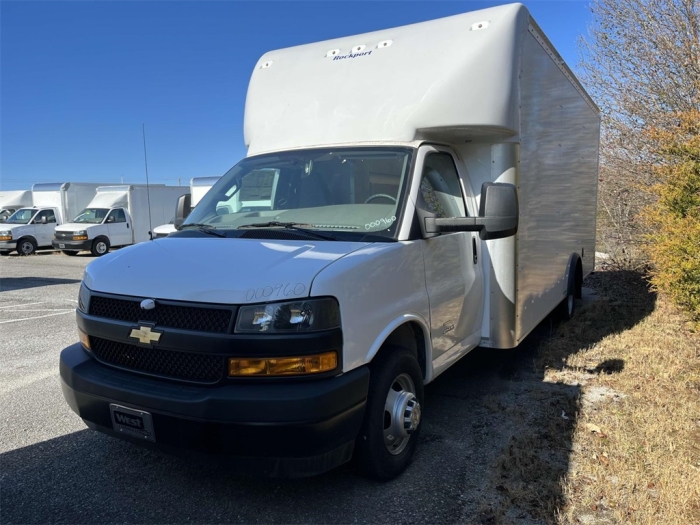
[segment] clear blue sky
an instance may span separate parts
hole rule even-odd
[[[150,182],[187,184],[191,177],[220,175],[246,155],[242,132],[243,110],[249,76],[258,58],[268,50],[422,21],[509,2],[417,1],[364,2],[356,1],[271,2],[180,2],[158,1],[107,2],[34,2],[0,1],[0,189],[30,189],[33,183],[67,181],[145,182],[141,125],[145,122]],[[578,60],[577,41],[591,19],[587,1],[560,0],[524,2],[567,63],[574,68]]]

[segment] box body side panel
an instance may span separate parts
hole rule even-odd
[[[521,144],[517,186],[520,204],[520,222],[516,240],[516,338],[518,343],[549,313],[563,300],[567,289],[566,274],[568,261],[573,252],[581,255],[584,277],[594,269],[600,121],[597,110],[566,75],[532,25],[523,40],[521,71]]]

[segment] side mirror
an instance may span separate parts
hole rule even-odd
[[[42,225],[47,223],[47,219],[46,216],[42,216],[40,221]]]
[[[177,228],[181,224],[191,212],[191,194],[186,194],[179,197],[177,201],[175,217],[175,221],[174,223]]]
[[[479,217],[455,218],[443,218],[425,217],[425,233],[430,234],[449,232],[478,231],[482,240],[490,240],[503,238],[511,236],[517,233],[519,212],[517,191],[514,185],[505,183],[483,183],[481,191]]]
[[[112,215],[111,215],[107,218],[106,223],[114,223],[115,221],[115,217]]]

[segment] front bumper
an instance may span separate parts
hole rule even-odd
[[[0,241],[0,251],[12,251],[16,249],[17,240],[13,240],[11,241]]]
[[[87,251],[91,250],[93,240],[80,241],[64,240],[58,240],[54,239],[52,242],[52,246],[56,249],[61,250],[68,250]]]
[[[369,371],[365,366],[332,378],[287,382],[247,381],[214,386],[186,385],[124,372],[101,364],[87,354],[79,343],[62,350],[60,358],[60,372],[64,397],[70,406],[90,428],[137,443],[188,456],[220,458],[227,455],[232,469],[275,477],[302,477],[323,473],[349,460],[362,422],[369,381]],[[115,432],[112,428],[110,402],[152,413],[156,443],[151,443]]]

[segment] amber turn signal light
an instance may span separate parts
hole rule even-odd
[[[316,355],[295,357],[255,358],[229,358],[228,375],[233,377],[283,376],[316,374],[334,370],[338,364],[337,352],[334,351]]]
[[[89,336],[84,332],[80,329],[78,328],[79,339],[81,344],[86,348],[89,350],[91,349],[90,345]]]

